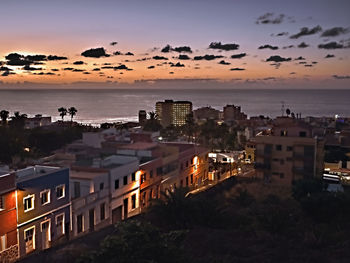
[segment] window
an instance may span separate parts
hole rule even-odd
[[[189,184],[189,180],[187,176],[186,178],[186,186],[190,185]]]
[[[287,146],[286,150],[289,151],[293,151],[293,147],[291,146]]]
[[[146,181],[146,173],[143,173],[141,176],[141,184]]]
[[[282,151],[282,145],[276,145],[275,147],[277,151]]]
[[[183,180],[180,180],[180,187],[183,187]]]
[[[158,167],[157,170],[157,176],[161,176],[162,174],[162,167]]]
[[[186,166],[187,168],[189,164],[187,160],[186,162]]]
[[[151,170],[150,173],[150,178],[154,177],[153,176],[153,170]]]
[[[80,196],[80,182],[74,182],[74,196],[75,198],[79,198]]]
[[[306,137],[306,132],[305,131],[301,131],[300,133],[299,131],[299,137]]]
[[[25,230],[24,231],[25,249],[26,253],[29,253],[35,249],[35,226],[32,227]]]
[[[60,199],[65,197],[65,185],[59,185],[61,186],[57,186],[56,189],[56,195],[57,199]]]
[[[100,190],[103,190],[104,188],[104,183],[102,183],[104,182],[100,183]]]
[[[282,130],[280,133],[281,136],[287,136],[288,134],[286,130]]]
[[[28,195],[27,197],[23,198],[24,208],[24,212],[26,212],[34,209],[34,195]]]
[[[0,211],[5,209],[5,207],[4,196],[0,196]]]
[[[128,182],[127,177],[128,176],[124,176],[123,179],[123,184],[126,185],[127,185]]]
[[[227,158],[225,156],[223,159],[223,162],[227,162]]]
[[[193,174],[190,175],[190,181],[192,185],[193,183]]]
[[[41,204],[44,205],[50,203],[50,190],[45,190],[41,192],[40,193]]]
[[[146,204],[146,192],[147,191],[143,192],[142,197],[142,206],[145,206]]]
[[[79,233],[83,232],[83,215],[81,214],[77,216],[77,233]]]
[[[56,216],[56,228],[57,236],[60,236],[64,234],[65,233],[64,224],[64,214],[59,214],[61,215]]]
[[[193,158],[191,158],[191,165],[193,165]]]
[[[150,200],[153,199],[153,189],[151,189],[150,192],[149,198]]]
[[[6,234],[2,236],[0,236],[0,252],[6,249]]]
[[[117,189],[119,188],[119,179],[118,179],[116,180],[115,180],[114,184],[114,188]]]
[[[136,194],[133,194],[131,198],[132,204],[132,209],[135,209],[136,207]]]
[[[133,182],[136,181],[136,176],[135,172],[131,174],[131,179]]]
[[[105,218],[105,203],[102,203],[100,206],[100,220],[104,220]]]

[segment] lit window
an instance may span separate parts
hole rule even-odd
[[[136,207],[136,194],[133,194],[131,198],[132,200],[131,199],[132,203],[132,209],[135,209]]]
[[[24,212],[26,212],[34,209],[34,195],[28,195],[27,197],[23,198],[24,208]]]
[[[35,226],[34,226],[25,230],[24,229],[24,233],[25,249],[26,253],[30,253],[31,251],[35,250]]]
[[[41,192],[40,193],[41,204],[44,205],[50,203],[50,190],[45,190]]]
[[[61,215],[56,216],[56,231],[58,236],[60,236],[64,234],[65,233],[64,224],[64,214],[59,214]]]
[[[56,195],[57,199],[60,199],[65,197],[65,185],[59,185],[61,186],[57,186],[56,189]]]
[[[6,234],[1,236],[0,237],[0,252],[6,249],[6,244],[7,246],[6,241]]]

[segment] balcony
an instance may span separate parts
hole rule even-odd
[[[97,192],[91,193],[89,195],[75,199],[72,202],[72,209],[75,210],[79,209],[87,205],[92,203],[105,197],[109,195],[108,189],[105,189]]]

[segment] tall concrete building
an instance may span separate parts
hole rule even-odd
[[[167,127],[172,125],[177,126],[181,126],[185,124],[186,124],[186,118],[188,114],[192,113],[192,103],[188,101],[180,101],[166,100],[163,102],[157,102],[156,105],[156,113],[162,127]]]
[[[226,123],[230,123],[235,121],[238,120],[243,120],[247,119],[247,115],[242,112],[241,113],[241,108],[240,106],[230,105],[226,105],[223,109],[224,120]]]
[[[290,184],[295,180],[314,177],[321,177],[323,172],[324,144],[323,140],[313,136],[311,127],[302,121],[282,116],[274,126],[270,135],[265,135],[257,136],[253,139],[256,145],[256,151],[255,162],[257,177],[261,178],[266,182],[272,181],[284,184]]]

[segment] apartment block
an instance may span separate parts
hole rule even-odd
[[[167,127],[172,125],[175,126],[181,126],[186,124],[186,119],[189,114],[192,113],[192,103],[188,101],[180,101],[166,100],[163,102],[157,102],[156,105],[156,113],[160,122],[160,123],[163,127]]]

